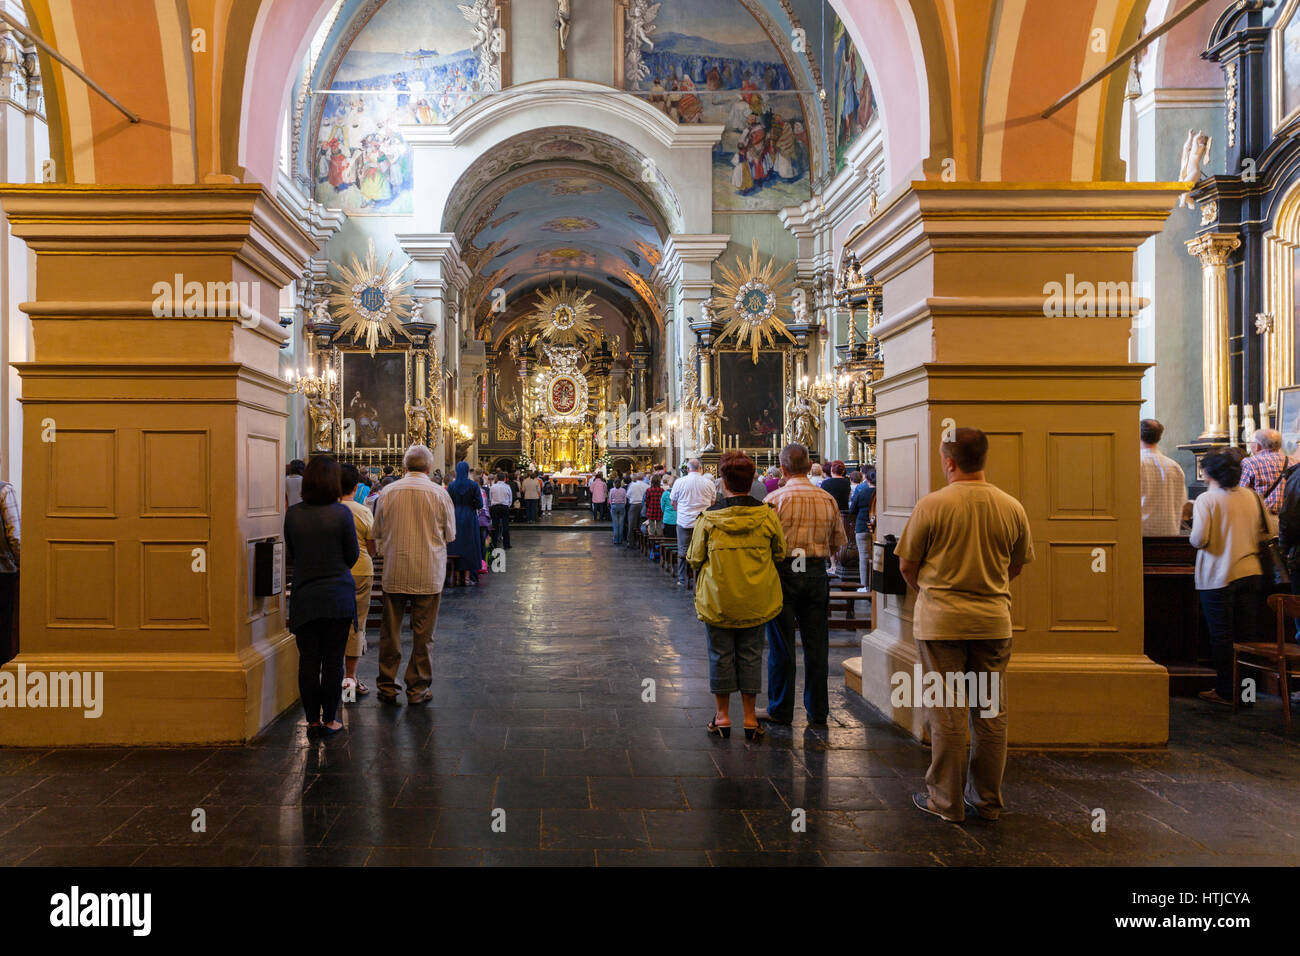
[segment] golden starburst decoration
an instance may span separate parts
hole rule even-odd
[[[781,315],[788,302],[793,283],[787,281],[793,262],[776,272],[775,258],[770,258],[764,266],[760,263],[758,242],[755,238],[748,264],[737,257],[734,271],[723,264],[719,266],[725,281],[719,283],[720,294],[710,300],[717,316],[727,323],[718,340],[724,340],[734,333],[739,349],[751,347],[753,363],[756,364],[760,344],[774,345],[777,332],[793,342],[797,341],[784,324]]]
[[[549,342],[565,344],[596,334],[592,321],[597,318],[588,301],[592,291],[581,291],[576,287],[570,291],[563,281],[558,291],[552,287],[545,292],[539,292],[538,304],[531,317],[540,327],[542,337]]]
[[[414,284],[414,280],[400,281],[410,262],[395,272],[391,271],[392,251],[379,267],[373,239],[364,264],[353,253],[351,268],[343,265],[337,267],[344,278],[329,280],[336,290],[328,296],[330,301],[344,316],[335,339],[347,335],[355,336],[355,341],[364,343],[374,356],[381,337],[386,342],[393,340],[395,333],[410,338],[401,321],[409,315],[412,298],[404,292]]]

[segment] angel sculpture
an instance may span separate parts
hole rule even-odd
[[[655,29],[654,21],[662,3],[650,3],[646,0],[631,0],[628,11],[625,38],[625,56],[629,77],[635,81],[643,81],[650,78],[650,69],[643,61],[643,51],[655,49],[650,35]]]
[[[479,89],[498,89],[500,84],[499,71],[499,39],[496,32],[498,12],[494,0],[476,0],[472,5],[458,4],[458,8],[464,17],[471,25],[473,37],[470,48],[477,56],[479,68]]]
[[[716,397],[707,397],[700,402],[696,413],[698,420],[698,437],[699,451],[715,451],[721,439],[724,410],[722,403]]]
[[[1208,163],[1212,144],[1212,137],[1201,131],[1190,129],[1188,137],[1183,147],[1179,178],[1183,182],[1197,183],[1206,177],[1204,166]],[[1195,205],[1189,192],[1182,195],[1180,205],[1193,210]]]
[[[787,442],[802,444],[810,450],[817,448],[817,436],[820,425],[821,411],[820,404],[804,389],[800,389],[790,400],[787,409]]]
[[[338,404],[332,400],[325,389],[320,389],[314,398],[310,399],[309,411],[314,451],[333,451],[335,430],[337,428],[340,411]]]
[[[329,311],[328,304],[322,299],[315,307],[313,314],[313,322],[320,324],[328,324],[332,322],[332,318]]]
[[[424,322],[423,309],[427,300],[421,299],[416,299],[413,304],[409,318],[409,322]]]

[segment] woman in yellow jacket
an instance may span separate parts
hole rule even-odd
[[[749,495],[756,469],[754,461],[740,452],[726,452],[718,468],[723,482],[723,497],[698,517],[686,558],[697,571],[695,602],[698,617],[705,623],[708,637],[710,684],[716,699],[715,718],[708,725],[709,734],[730,737],[730,694],[741,692],[746,739],[753,739],[765,733],[755,714],[755,699],[761,688],[765,625],[782,611],[782,590],[775,563],[786,557],[783,530],[774,510]]]

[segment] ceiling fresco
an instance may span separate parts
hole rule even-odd
[[[598,287],[608,285],[606,275],[618,276],[641,296],[653,298],[647,279],[660,255],[660,233],[647,213],[645,201],[611,179],[602,180],[566,164],[556,164],[509,178],[487,191],[465,216],[466,226],[460,234],[463,249],[478,263],[476,270],[511,295],[545,277],[583,279]]]

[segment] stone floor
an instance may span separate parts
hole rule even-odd
[[[1283,736],[1276,700],[1234,718],[1181,699],[1173,703],[1171,746],[1163,752],[1012,754],[1005,790],[1010,809],[999,824],[943,824],[910,808],[909,796],[923,780],[928,750],[886,724],[842,684],[840,662],[857,651],[841,634],[832,652],[832,716],[829,728],[776,728],[759,743],[709,738],[703,729],[712,712],[703,633],[687,593],[674,589],[663,573],[572,514],[549,519],[549,532],[519,528],[506,568],[481,588],[446,592],[438,623],[432,708],[384,707],[371,696],[347,710],[349,733],[327,743],[306,743],[300,714],[286,714],[254,745],[245,748],[0,750],[0,865],[297,864],[446,865],[511,864],[1110,865],[1293,865],[1300,860],[1299,745]],[[377,651],[372,647],[361,673],[373,686]],[[206,814],[206,830],[194,833],[195,810]],[[655,702],[642,700],[646,680],[654,680]],[[1098,809],[1105,812],[1105,832],[1092,829]],[[806,830],[791,825],[802,809]]]

